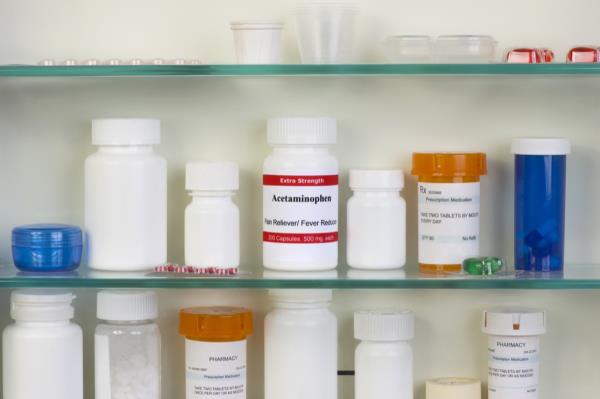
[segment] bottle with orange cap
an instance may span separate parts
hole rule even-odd
[[[412,162],[412,174],[418,176],[418,246],[420,271],[424,273],[437,273],[460,272],[463,259],[479,255],[480,205],[480,177],[487,173],[485,153],[413,153]]]
[[[246,340],[253,332],[252,312],[248,309],[231,307],[194,307],[180,310],[179,333],[185,337],[186,379],[186,399],[195,399],[209,397],[217,397],[225,399],[246,399],[246,376],[247,372],[246,359],[247,346]]]

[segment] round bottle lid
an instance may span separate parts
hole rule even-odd
[[[421,176],[448,177],[476,177],[487,174],[486,158],[486,154],[482,153],[413,153],[412,160],[412,175]]]
[[[512,140],[511,147],[511,152],[516,155],[568,155],[571,151],[571,147],[569,139],[563,138],[517,138]]]
[[[335,118],[325,117],[282,117],[268,119],[267,138],[268,143],[272,145],[321,145],[336,144],[337,123]]]
[[[68,320],[74,317],[74,310],[71,304],[75,297],[71,292],[60,290],[29,289],[27,290],[16,290],[11,293],[11,308],[10,312],[11,316],[14,320],[27,321],[47,321]]]
[[[349,185],[351,189],[370,189],[374,190],[381,189],[387,189],[402,190],[404,186],[404,176],[402,170],[350,170],[349,175]]]
[[[483,332],[490,335],[515,336],[531,336],[544,334],[546,329],[546,321],[545,312],[541,310],[527,309],[497,309],[492,310],[487,310],[483,312],[482,329]]]
[[[186,190],[195,191],[237,191],[239,188],[239,177],[238,164],[231,162],[195,162],[186,164]]]
[[[15,227],[12,231],[12,245],[16,247],[51,248],[58,248],[78,246],[82,246],[82,232],[80,228],[76,226],[64,224],[32,224],[28,225]]]
[[[92,121],[92,144],[102,146],[151,145],[160,144],[160,120],[156,119],[130,118],[119,118],[115,119],[96,119]]]
[[[356,339],[372,341],[402,341],[414,339],[414,314],[410,311],[405,310],[399,311],[364,310],[355,312],[354,317],[354,335]]]
[[[152,320],[158,318],[158,310],[157,297],[155,291],[133,290],[102,290],[97,295],[97,318],[102,320],[115,321],[131,321]]]
[[[180,316],[179,333],[189,339],[203,341],[236,341],[245,339],[252,334],[253,330],[252,312],[246,308],[226,307],[194,307],[180,310]]]
[[[475,379],[465,378],[457,378],[452,377],[448,378],[443,378],[428,380],[426,382],[426,399],[481,399],[481,381]]]

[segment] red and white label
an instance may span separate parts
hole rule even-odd
[[[338,242],[338,175],[317,175],[313,176],[295,175],[263,175],[263,242],[287,244],[320,244]]]

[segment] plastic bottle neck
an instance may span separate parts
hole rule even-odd
[[[210,201],[231,201],[233,196],[236,194],[236,191],[192,191],[188,194],[193,198],[193,202]]]
[[[68,325],[70,324],[70,319],[64,319],[62,320],[41,321],[23,320],[15,320],[15,324],[20,326],[27,327],[56,327]]]
[[[329,150],[327,146],[323,145],[278,145],[273,147],[274,154],[283,154],[290,155],[288,154],[313,155],[325,155],[329,154]]]
[[[99,153],[108,154],[151,154],[154,152],[152,146],[148,145],[115,145],[113,146],[99,146],[98,151]]]
[[[353,195],[360,198],[400,198],[400,189],[353,189]]]
[[[144,320],[103,320],[104,323],[112,325],[120,325],[124,326],[139,325],[146,325],[153,324],[154,320],[150,319],[146,319]]]

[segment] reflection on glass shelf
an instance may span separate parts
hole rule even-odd
[[[531,273],[507,274],[492,276],[470,276],[461,274],[444,276],[428,276],[402,270],[394,271],[364,271],[341,268],[337,271],[302,273],[291,273],[244,269],[235,277],[220,277],[173,274],[141,273],[116,273],[91,271],[85,268],[69,273],[23,273],[12,267],[0,267],[0,287],[8,288],[27,287],[73,287],[122,288],[126,287],[167,288],[255,288],[260,289],[283,288],[379,289],[600,289],[600,265],[573,265],[566,268],[563,273]]]
[[[579,63],[519,64],[495,63],[497,64],[348,64],[326,65],[289,64],[267,65],[229,65],[225,64],[201,65],[142,65],[58,66],[18,65],[0,65],[0,77],[39,76],[59,77],[80,76],[293,76],[316,75],[563,75],[600,74],[600,63],[583,64]]]

